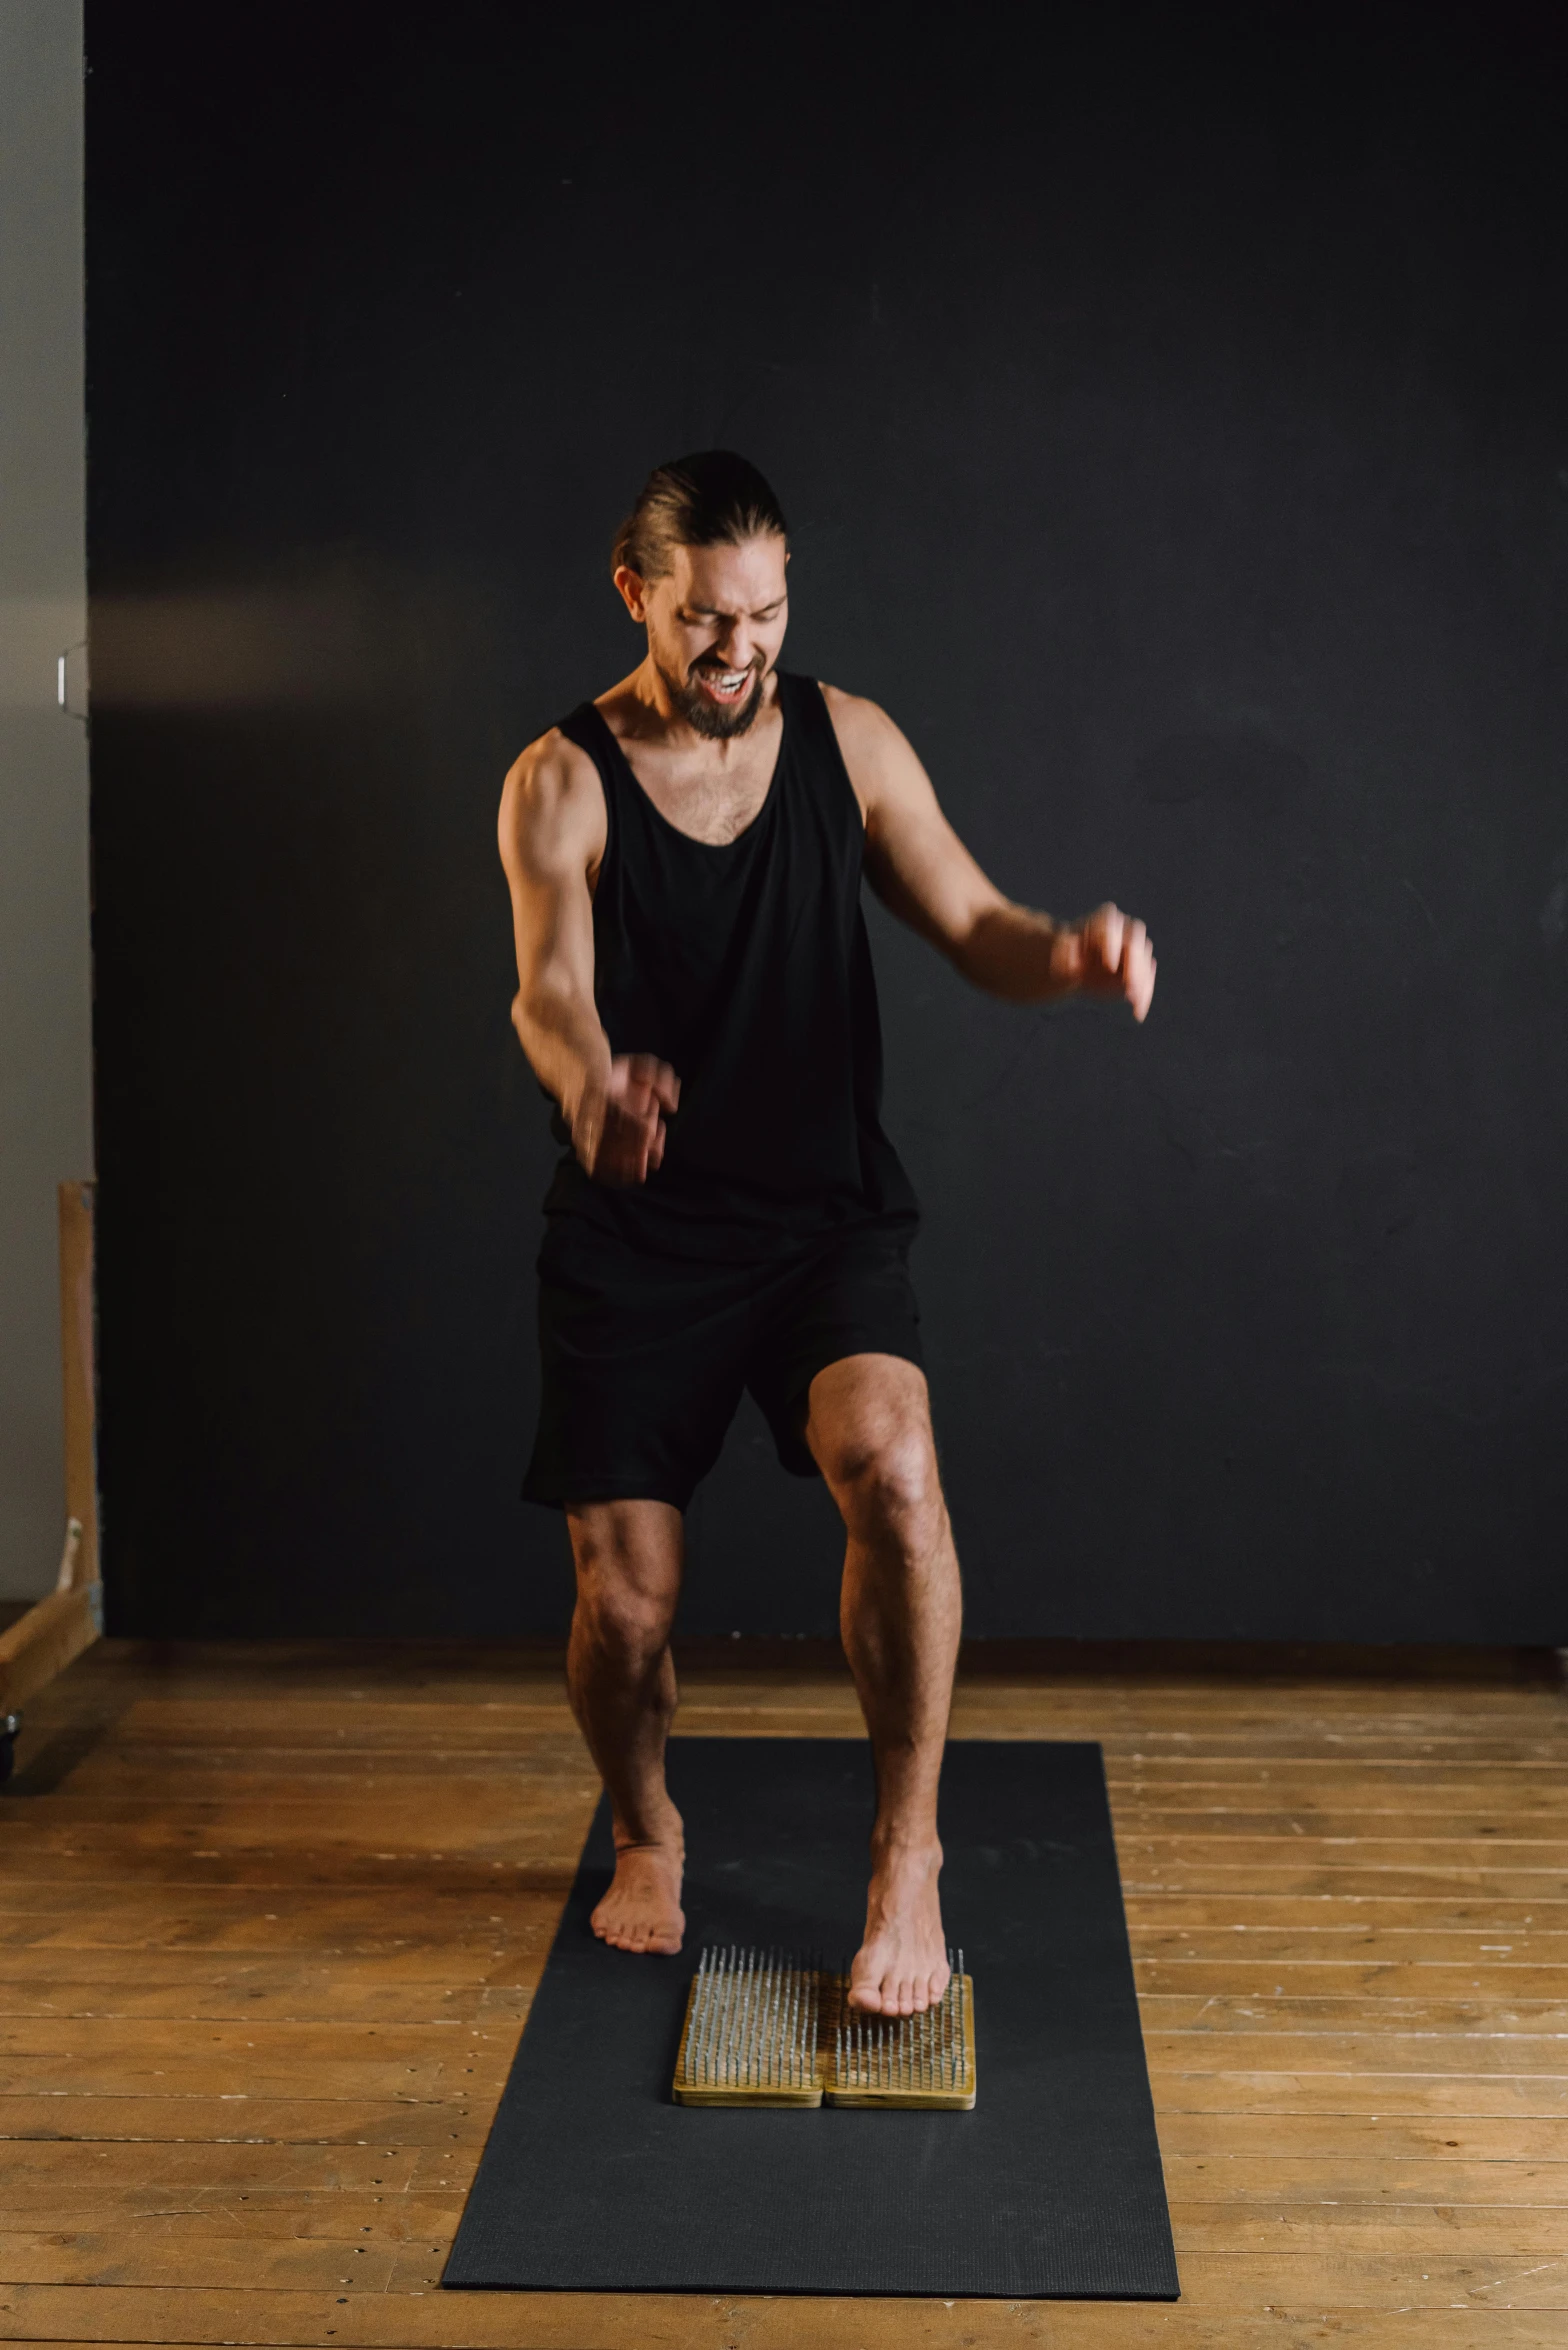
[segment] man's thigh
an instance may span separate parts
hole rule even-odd
[[[918,1308],[909,1278],[906,1245],[876,1232],[853,1231],[819,1247],[779,1283],[777,1295],[760,1306],[760,1336],[748,1367],[748,1383],[770,1425],[781,1462],[791,1473],[810,1476],[823,1465],[821,1452],[806,1434],[815,1396],[821,1394],[818,1421],[873,1404],[886,1389],[885,1409],[895,1408],[898,1395],[924,1397]],[[913,1386],[897,1382],[899,1369],[913,1374]],[[843,1373],[843,1365],[866,1366],[861,1373]],[[883,1365],[890,1379],[880,1379],[876,1366]]]
[[[717,1456],[740,1396],[745,1366],[751,1290],[746,1268],[693,1266],[644,1257],[613,1238],[566,1224],[548,1237],[540,1262],[539,1318],[541,1383],[539,1425],[523,1491],[526,1499],[564,1507],[616,1502],[663,1503],[679,1513]]]

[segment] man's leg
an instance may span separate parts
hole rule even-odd
[[[937,1792],[958,1649],[961,1609],[959,1570],[938,1472],[924,1375],[914,1364],[890,1355],[864,1354],[844,1358],[821,1371],[811,1383],[806,1436],[845,1522],[848,1537],[841,1601],[841,1633],[870,1735],[878,1789],[865,1939],[852,1967],[850,2003],[871,2012],[918,2013],[941,1997],[949,1975],[938,1894]]]
[[[681,1513],[663,1502],[630,1500],[566,1506],[576,1568],[577,1596],[567,1661],[571,1704],[611,1798],[617,1863],[611,1887],[592,1915],[595,1933],[625,1951],[678,1952],[685,1924],[680,1898],[684,1854],[682,1822],[665,1789],[664,1747],[678,1698],[668,1641],[680,1585],[683,1550]]]

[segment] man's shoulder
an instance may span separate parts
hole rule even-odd
[[[566,730],[565,723],[555,724],[526,745],[508,770],[506,789],[546,795],[598,783],[597,765],[590,753]]]
[[[530,742],[513,762],[504,782],[500,815],[503,843],[527,841],[536,852],[552,840],[589,849],[603,836],[606,819],[604,792],[598,768],[592,756],[558,723]]]
[[[857,784],[861,775],[878,773],[890,755],[895,757],[901,745],[907,748],[903,734],[882,706],[868,697],[819,681],[820,689],[844,760]]]

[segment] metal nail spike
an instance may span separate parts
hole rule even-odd
[[[716,2084],[719,2078],[721,2054],[719,2028],[727,1976],[723,1952],[719,1951],[716,1955],[713,1979],[709,1995],[709,2012],[705,2035],[705,2069],[709,2081]]]
[[[721,2078],[722,2057],[721,2022],[728,1978],[727,1968],[722,1950],[716,1960],[715,1974],[716,1978],[710,1993],[710,2008],[706,2039],[707,2043],[707,2070],[711,2082],[717,2084]]]
[[[687,2014],[681,2050],[680,2065],[687,2078],[691,2076],[694,2034],[700,2010],[700,1999],[702,1968],[699,1963],[697,1988]]]
[[[737,1991],[736,1953],[732,1948],[726,1951],[724,1981],[720,2008],[716,2021],[717,2053],[719,2075],[722,2084],[729,2085],[731,2072],[731,2026]]]
[[[730,2085],[730,2020],[734,2002],[736,1978],[734,1962],[735,1952],[731,1948],[725,1955],[724,1981],[720,2005],[715,2025],[716,2039],[716,2068],[720,2086]]]
[[[711,2054],[710,2041],[717,1984],[717,1953],[707,1949],[703,1954],[704,1976],[702,1992],[702,2009],[698,2027],[698,2064],[699,2076],[705,2083],[711,2075]]]
[[[728,2085],[735,2086],[739,2081],[739,2026],[744,2000],[744,1970],[741,1952],[732,1951],[730,1992],[725,2032],[724,2053],[725,2080]]]
[[[693,2023],[697,2078],[705,2080],[707,2076],[707,2054],[706,2039],[712,2011],[715,1972],[713,1951],[705,1949],[700,1957],[698,2001],[694,2008]]]
[[[765,2062],[766,2001],[767,1970],[765,1954],[759,1954],[753,1969],[753,2000],[747,2044],[748,2050],[749,2086],[760,2086]]]
[[[682,2054],[682,2068],[688,2080],[698,2078],[698,2072],[701,2026],[704,2009],[704,1996],[706,1984],[707,1954],[705,1950],[701,1956],[690,2008],[688,2014]]]
[[[777,2074],[777,2005],[778,1981],[776,1953],[770,1952],[766,1977],[765,2022],[763,2037],[763,2078],[766,2085],[775,2087]]]
[[[770,1968],[765,1954],[759,1963],[757,1975],[755,2028],[752,2037],[754,2056],[753,2085],[765,2086],[767,2069],[767,2035],[770,1986]]]
[[[690,2075],[700,2083],[706,2079],[705,2060],[705,2039],[712,1987],[712,1976],[709,1963],[710,1953],[705,1950],[702,1955],[697,1993],[694,2002],[691,2029],[691,2037],[694,2043],[693,2062],[688,2068]]]
[[[686,2046],[682,2055],[687,2080],[695,2080],[698,2075],[698,2051],[703,2043],[703,2016],[708,1998],[708,1950],[703,1950],[696,1972],[696,1991],[691,1998],[691,2013],[686,2018]]]
[[[779,1984],[776,1952],[769,1952],[766,1981],[765,2022],[763,2041],[763,2083],[770,2087],[777,2086],[778,2051],[777,2046],[777,2001]]]
[[[778,2003],[780,1988],[777,1952],[770,1954],[768,1977],[767,2024],[765,2047],[765,2078],[769,2086],[777,2086],[779,2069],[778,2026]]]
[[[785,1983],[781,1953],[775,1952],[771,1973],[769,2015],[769,2047],[768,2078],[770,2086],[777,2087],[783,2085],[784,2053],[781,2037]]]
[[[757,2051],[757,2068],[751,2082],[759,2089],[764,2089],[769,2072],[769,2001],[773,1992],[773,1972],[765,1956],[757,1970],[757,2029],[752,2035],[752,2045]]]
[[[773,2005],[771,2079],[775,2086],[785,2086],[788,2072],[788,2046],[784,2036],[786,2026],[789,1979],[781,1953],[775,1971]]]

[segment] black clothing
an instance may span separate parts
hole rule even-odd
[[[603,784],[608,831],[594,899],[595,1000],[613,1053],[646,1052],[670,1063],[681,1080],[681,1108],[668,1122],[663,1163],[642,1186],[608,1187],[588,1178],[557,1113],[555,1134],[567,1146],[544,1203],[550,1229],[539,1259],[543,1395],[525,1497],[551,1503],[650,1497],[682,1507],[715,1459],[744,1387],[760,1401],[787,1469],[815,1473],[802,1437],[806,1392],[816,1372],[849,1354],[880,1351],[920,1363],[918,1317],[905,1262],[919,1213],[909,1182],[880,1124],[881,1041],[874,979],[860,898],[864,826],[820,689],[808,678],[778,673],[781,743],[769,790],[752,824],[728,845],[701,843],[667,822],[641,787],[600,712],[584,703],[561,729],[594,759]]]
[[[818,1370],[849,1355],[875,1351],[921,1363],[917,1312],[901,1243],[867,1224],[759,1264],[704,1264],[654,1255],[571,1217],[553,1223],[540,1257],[540,1332],[543,1384],[538,1434],[523,1490],[526,1499],[552,1504],[627,1498],[662,1500],[684,1511],[698,1482],[714,1464],[744,1388],[750,1388],[769,1422],[781,1464],[796,1475],[817,1473],[803,1436],[807,1391]]]
[[[771,788],[752,824],[728,845],[701,843],[667,822],[638,783],[606,722],[591,703],[562,721],[562,731],[595,759],[604,790],[608,832],[594,900],[595,1001],[613,1053],[648,1052],[671,1064],[681,1081],[681,1108],[669,1122],[663,1163],[644,1185],[617,1189],[594,1183],[568,1147],[544,1201],[547,1216],[576,1216],[637,1246],[706,1263],[778,1257],[824,1234],[870,1223],[911,1235],[919,1215],[909,1182],[880,1124],[881,1040],[874,978],[860,900],[863,824],[821,691],[812,679],[778,673],[782,737]]]

